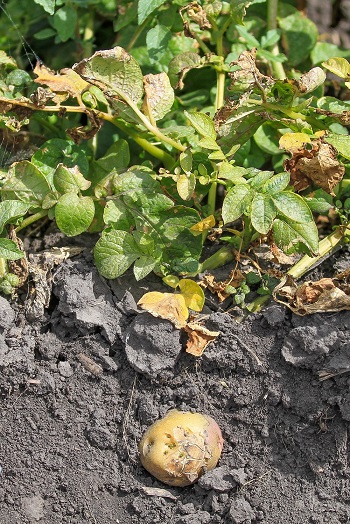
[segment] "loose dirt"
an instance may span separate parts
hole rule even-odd
[[[81,253],[62,263],[52,271],[52,294],[49,308],[37,310],[36,318],[23,306],[33,299],[33,287],[26,289],[16,302],[0,298],[0,524],[86,524],[154,524],[220,524],[233,523],[298,524],[311,523],[337,524],[350,522],[350,482],[348,433],[350,417],[350,311],[301,317],[273,302],[264,311],[238,323],[228,311],[232,305],[225,302],[225,310],[210,299],[205,307],[207,327],[221,333],[199,359],[184,353],[184,336],[170,323],[140,311],[135,302],[148,290],[165,290],[157,276],[137,284],[130,273],[112,282],[103,280],[94,268],[90,247]],[[138,459],[137,445],[145,429],[170,409],[199,411],[211,415],[221,427],[225,441],[222,457],[216,470],[204,475],[197,484],[184,488],[167,487],[151,477],[142,467]],[[350,266],[350,252],[345,248],[328,263],[328,270],[318,268],[310,277],[330,276]],[[63,242],[58,236],[51,241]]]

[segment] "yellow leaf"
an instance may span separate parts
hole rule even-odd
[[[205,300],[204,294],[203,290],[197,283],[190,279],[182,279],[179,283],[179,287],[182,295],[185,301],[186,306],[191,309],[195,311],[200,312],[203,308]]]
[[[196,183],[196,179],[193,173],[189,173],[191,174],[182,174],[178,177],[177,182],[177,190],[179,195],[182,199],[186,201],[191,199],[193,195],[195,189]]]
[[[80,98],[82,92],[89,88],[91,86],[76,73],[71,69],[62,69],[59,75],[48,68],[43,64],[38,62],[33,72],[38,76],[34,81],[37,83],[46,85],[55,93],[65,93],[74,98]]]
[[[180,294],[153,292],[148,292],[138,301],[138,305],[143,309],[147,311],[154,316],[168,320],[174,324],[179,329],[185,327],[189,312],[186,305],[184,297]]]
[[[179,283],[179,279],[177,276],[173,275],[167,275],[162,279],[165,284],[175,289],[178,287]]]
[[[215,226],[215,218],[212,214],[199,222],[191,226],[190,230],[194,236],[197,236],[203,232],[209,230]]]
[[[311,136],[305,133],[286,133],[279,139],[279,148],[287,150],[292,152],[299,150],[303,148],[304,144],[311,143]]]

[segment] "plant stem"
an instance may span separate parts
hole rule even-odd
[[[48,211],[47,209],[43,209],[23,220],[21,224],[15,229],[16,234],[17,233],[31,224],[44,217],[48,215]]]
[[[208,270],[211,270],[224,265],[232,261],[235,257],[232,246],[224,246],[211,256],[199,265],[198,274]]]
[[[252,240],[252,237],[255,231],[252,225],[250,218],[246,215],[244,218],[244,228],[242,234],[242,241],[240,249],[243,252],[247,250]]]
[[[267,29],[270,30],[277,29],[278,2],[278,0],[267,0]],[[282,63],[272,61],[271,66],[272,72],[276,79],[282,79],[282,80],[286,78],[286,74],[283,67]],[[275,56],[279,55],[279,50],[278,43],[277,43],[270,47],[271,53]]]
[[[8,272],[7,263],[6,259],[2,258],[0,258],[0,279],[2,279]]]
[[[128,53],[133,47],[136,42],[145,28],[149,23],[151,19],[151,16],[148,16],[141,25],[137,27],[136,31],[135,31],[128,44],[125,48],[125,49]]]
[[[350,225],[346,226],[340,226],[333,232],[322,240],[319,244],[319,255],[315,257],[310,257],[306,255],[293,266],[286,274],[290,276],[296,280],[303,276],[307,272],[313,268],[321,263],[323,258],[327,255],[340,248],[344,241],[346,235],[350,235]]]

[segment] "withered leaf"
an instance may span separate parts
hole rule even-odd
[[[342,180],[345,172],[345,168],[337,159],[337,152],[335,148],[321,139],[313,140],[311,150],[304,149],[292,150],[293,154],[292,158],[285,161],[284,168],[291,173],[291,181],[297,191],[301,191],[307,187],[312,183],[321,188],[328,193],[334,195],[333,190],[336,185]]]
[[[250,50],[244,51],[239,55],[238,60],[232,62],[230,65],[236,65],[241,68],[236,71],[228,74],[232,79],[233,84],[237,81],[242,79],[249,82],[260,86],[261,82],[262,83],[269,85],[274,82],[272,78],[268,76],[262,74],[259,70],[256,64],[256,59],[257,49],[253,48]]]
[[[314,282],[310,281],[298,286],[290,276],[283,280],[275,289],[273,293],[274,299],[290,308],[296,315],[302,315],[325,312],[338,312],[344,310],[350,310],[350,269],[349,271],[334,278],[324,278]],[[287,302],[281,300],[277,298],[279,296],[285,297]]]
[[[85,126],[81,126],[68,130],[67,129],[67,133],[74,141],[77,145],[82,140],[88,140],[94,137],[97,132],[98,132],[102,125],[101,120],[97,116],[94,111],[86,109],[85,113],[87,114],[89,120],[89,124]]]
[[[220,332],[215,331],[211,331],[206,328],[202,325],[194,322],[188,322],[184,329],[188,334],[188,339],[186,347],[186,352],[195,356],[201,356],[209,343],[213,341],[219,336]]]
[[[43,64],[38,62],[33,70],[37,77],[34,81],[37,83],[47,85],[53,93],[64,94],[66,99],[70,96],[79,100],[82,92],[89,88],[91,85],[81,78],[76,72],[68,68],[62,69],[58,75]]]

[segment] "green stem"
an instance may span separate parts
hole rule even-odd
[[[218,267],[220,267],[232,261],[235,257],[233,251],[232,246],[224,246],[211,256],[202,263],[201,263],[199,267],[198,274],[208,270],[212,270]]]
[[[0,279],[2,279],[8,272],[7,262],[6,259],[2,258],[0,258]]]
[[[346,235],[350,235],[350,224],[346,227],[339,227],[333,232],[322,240],[319,244],[319,252],[318,256],[314,257],[310,257],[306,255],[293,266],[286,274],[290,276],[295,279],[299,279],[301,277],[307,272],[320,263],[325,256],[340,248],[344,241]]]
[[[36,213],[27,217],[27,218],[23,220],[21,224],[15,229],[16,234],[17,233],[31,224],[44,217],[48,215],[48,210],[46,209],[42,209]]]
[[[145,28],[149,23],[152,17],[150,16],[148,17],[147,17],[141,25],[137,27],[136,31],[135,31],[128,44],[125,48],[125,49],[128,53],[133,47],[136,42]]]
[[[251,243],[253,234],[255,233],[255,230],[252,225],[251,220],[249,217],[245,216],[244,219],[244,228],[242,234],[242,241],[240,249],[243,252],[247,250]]]
[[[272,30],[277,28],[278,4],[278,0],[267,0],[267,29]],[[286,74],[283,67],[282,63],[273,61],[271,65],[272,72],[276,79],[282,79],[282,80],[286,78]],[[277,43],[270,47],[271,53],[275,56],[279,55],[279,50],[278,43]]]
[[[279,112],[285,115],[289,118],[294,120],[297,119],[308,122],[314,128],[321,129],[325,129],[321,122],[314,117],[305,115],[301,113],[296,112],[290,109],[277,104],[270,103],[255,99],[249,98],[247,101],[247,103],[255,105],[259,105],[268,110]]]
[[[113,125],[121,130],[130,137],[145,151],[162,162],[164,166],[167,170],[171,170],[174,166],[175,160],[170,154],[163,150],[159,148],[144,138],[140,137],[136,131],[130,128],[121,121],[115,118],[111,118],[107,120],[109,120]]]

